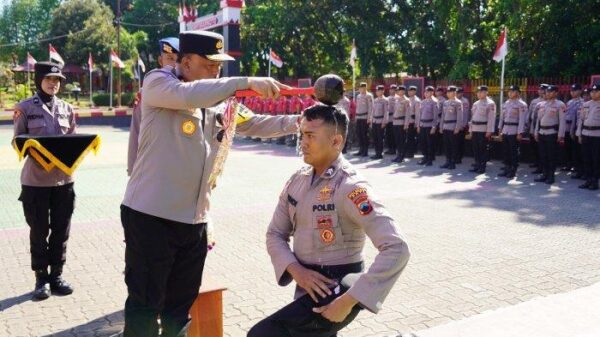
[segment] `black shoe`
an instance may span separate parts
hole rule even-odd
[[[578,187],[578,188],[583,189],[587,189],[592,185],[592,181],[588,180],[585,183],[579,186]]]
[[[421,160],[416,164],[420,165],[424,165],[428,163],[426,162],[429,162],[424,159]]]
[[[560,167],[560,171],[567,172],[571,171],[571,167],[566,166],[561,168]]]
[[[51,272],[49,277],[50,289],[53,294],[64,295],[69,295],[73,293],[73,287],[67,282],[62,278],[62,266],[58,267],[51,267]]]
[[[441,169],[445,169],[449,168],[450,164],[450,163],[447,162],[440,166]]]
[[[480,165],[476,163],[472,163],[471,166],[471,167],[476,168],[480,167],[478,166]]]
[[[404,158],[402,156],[398,156],[391,161],[395,163],[399,163],[403,162]]]
[[[383,153],[387,155],[392,155],[396,153],[395,151],[389,150]]]
[[[538,164],[534,163],[532,164],[530,164],[529,167],[532,168],[538,168]]]
[[[599,184],[597,180],[593,181],[592,181],[591,185],[587,188],[590,190],[595,191],[599,189]]]
[[[504,170],[500,173],[496,175],[499,177],[507,177],[509,173],[509,171],[508,170]]]
[[[476,172],[479,174],[485,174],[486,170],[485,168],[479,168]]]
[[[411,159],[414,158],[414,154],[407,154],[406,157],[407,158]]]
[[[583,179],[584,177],[584,175],[579,172],[576,172],[575,174],[571,176],[571,179]]]
[[[376,155],[369,157],[374,160],[381,159],[383,159],[383,156],[380,154]]]
[[[364,152],[359,156],[364,157],[368,157],[368,152]]]
[[[425,164],[425,166],[432,166],[433,165],[433,161],[427,161]]]
[[[534,179],[535,182],[544,182],[549,178],[545,175],[540,175],[539,177]]]
[[[360,151],[352,154],[355,156],[362,156],[362,152]]]
[[[547,178],[545,182],[545,183],[550,185],[555,183],[555,177],[553,176],[551,176]]]
[[[469,172],[477,173],[476,172],[480,169],[477,167],[473,167],[475,168],[469,169]]]
[[[452,170],[456,169],[456,168],[455,164],[452,163],[448,165],[447,169]]]
[[[534,174],[542,174],[543,172],[543,170],[539,168],[535,170],[531,173]]]
[[[36,281],[34,290],[32,293],[32,298],[36,300],[43,300],[48,299],[51,293],[50,290],[50,286],[48,282],[48,274],[47,270],[35,270]]]
[[[514,178],[516,175],[516,170],[511,170],[507,172],[506,177],[510,179]]]

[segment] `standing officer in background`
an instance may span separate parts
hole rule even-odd
[[[392,117],[393,131],[394,132],[397,155],[391,162],[402,163],[406,154],[406,138],[405,122],[410,109],[410,100],[405,96],[406,88],[403,84],[397,87],[398,90],[394,113]]]
[[[462,87],[458,87],[457,90],[456,97],[462,102],[463,106],[463,115],[462,119],[463,123],[460,128],[460,131],[458,135],[458,155],[457,159],[456,164],[461,164],[464,156],[466,131],[468,130],[468,124],[470,120],[470,103],[468,99],[464,97],[464,90]]]
[[[331,106],[319,105],[305,111],[301,123],[301,146],[305,162],[310,165],[298,171],[290,178],[281,194],[267,232],[266,244],[275,272],[277,282],[281,287],[296,281],[296,291],[293,302],[256,324],[248,333],[247,337],[332,337],[354,320],[362,308],[377,313],[405,267],[410,255],[406,240],[385,208],[373,194],[372,189],[365,180],[340,153],[347,133],[347,120],[343,114]],[[379,251],[368,271],[364,273],[363,250],[367,236]],[[289,242],[293,236],[293,250]]]
[[[584,189],[595,190],[599,190],[600,168],[600,83],[596,83],[590,89],[591,96],[592,100],[584,103],[581,112],[581,118],[577,130],[578,140],[582,146],[587,181],[578,188]]]
[[[138,102],[133,110],[129,133],[127,172],[128,176],[130,176],[137,156],[139,131],[141,119],[141,104],[138,103],[141,101],[141,94],[138,92]],[[159,42],[160,54],[158,58],[158,63],[161,68],[167,66],[173,67],[176,65],[179,48],[179,38],[170,37],[170,38],[161,39]]]
[[[359,93],[356,98],[356,131],[359,144],[359,151],[355,155],[364,157],[368,156],[368,146],[369,142],[368,137],[369,127],[369,123],[373,110],[373,97],[371,93],[367,92],[367,82],[361,82],[359,88]]]
[[[471,141],[472,143],[475,162],[473,168],[468,171],[480,174],[485,173],[489,152],[489,142],[492,135],[495,131],[496,105],[494,101],[488,97],[488,87],[484,85],[478,87],[477,96],[479,100],[474,103],[472,109],[472,118],[470,124]]]
[[[341,111],[346,114],[349,122],[350,120],[350,116],[351,102],[346,95],[343,95],[339,102],[334,106]],[[345,154],[347,153],[347,149],[351,146],[347,140],[344,145],[344,147],[342,153]]]
[[[582,88],[580,84],[572,84],[570,90],[571,99],[567,103],[567,109],[565,117],[567,130],[565,134],[565,144],[566,164],[564,170],[570,171],[572,168],[575,172],[572,177],[576,179],[581,178],[583,169],[583,160],[581,154],[581,149],[576,134],[579,118],[579,114],[584,102],[582,98],[581,99]]]
[[[538,113],[538,107],[539,103],[543,102],[546,90],[547,84],[540,84],[538,91],[538,97],[534,99],[530,102],[527,121],[526,128],[528,130],[530,137],[530,145],[531,151],[533,155],[533,163],[529,166],[537,169],[532,172],[535,174],[542,173],[542,170],[540,162],[539,151],[538,144],[535,138],[535,127],[537,123]]]
[[[417,94],[417,86],[410,86],[408,92],[408,98],[410,103],[410,107],[406,117],[404,129],[405,129],[407,138],[406,143],[406,158],[413,158],[417,148],[417,134],[415,122],[416,116],[417,111],[419,111],[421,107],[421,101]]]
[[[535,136],[540,152],[540,157],[543,173],[537,178],[533,180],[537,182],[544,182],[552,185],[555,181],[555,174],[558,156],[559,143],[563,142],[566,129],[565,117],[566,105],[561,101],[556,99],[558,92],[558,87],[554,85],[548,85],[546,89],[545,101],[539,104],[538,113],[538,117],[535,130]]]
[[[443,102],[442,107],[442,115],[440,125],[440,131],[443,135],[444,145],[446,157],[446,163],[440,166],[440,168],[452,170],[456,168],[455,164],[458,159],[458,139],[463,123],[462,119],[464,115],[463,112],[463,103],[456,98],[457,86],[449,86],[447,89],[447,93],[448,99]]]
[[[438,101],[439,107],[439,113],[438,120],[441,121],[442,119],[443,108],[443,104],[446,100],[444,87],[436,87],[435,97]],[[440,132],[435,134],[434,147],[436,155],[443,155],[443,143],[444,145],[443,135],[441,129]]]
[[[390,86],[388,100],[388,122],[385,128],[385,141],[387,148],[386,154],[396,154],[396,150],[395,137],[394,137],[392,121],[395,110],[395,106],[398,98],[396,95],[397,85],[393,84]]]
[[[504,104],[500,113],[499,124],[498,128],[501,139],[503,143],[504,153],[504,166],[498,176],[502,177],[513,178],[515,177],[518,166],[519,143],[522,139],[525,128],[525,122],[527,114],[527,104],[521,99],[519,86],[511,85],[508,94],[509,98]]]
[[[214,185],[208,184],[220,145],[221,117],[213,107],[240,90],[253,90],[266,97],[276,97],[284,85],[270,78],[236,77],[218,79],[223,62],[234,59],[223,52],[223,36],[217,33],[201,31],[180,32],[180,52],[177,66],[153,70],[146,75],[142,95],[142,116],[137,157],[120,211],[126,240],[125,263],[125,280],[128,292],[124,313],[125,317],[124,337],[144,337],[157,336],[159,331],[157,319],[160,315],[163,337],[186,336],[189,310],[198,295],[207,251],[206,227],[209,220],[209,198]],[[273,116],[255,115],[246,111],[238,111],[235,121],[238,134],[267,138],[297,132],[298,116]]]
[[[435,139],[436,129],[438,125],[439,107],[439,103],[434,96],[434,88],[428,85],[425,89],[425,99],[421,102],[419,110],[416,110],[416,115],[415,122],[417,126],[417,132],[419,136],[419,144],[420,144],[423,156],[422,160],[417,163],[420,165],[431,166],[435,158]]]
[[[74,182],[73,177],[58,169],[47,171],[35,160],[28,156],[21,172],[22,190],[19,199],[22,203],[26,221],[30,229],[31,268],[35,273],[36,282],[32,297],[37,300],[47,299],[51,293],[62,295],[72,294],[74,288],[62,278],[63,267],[66,261],[66,250],[75,203]],[[76,122],[72,107],[64,101],[56,97],[65,78],[61,65],[49,62],[39,62],[34,65],[36,91],[35,95],[18,103],[14,110],[14,137],[26,134],[36,136],[72,134],[76,129]]]
[[[388,121],[388,99],[384,95],[384,86],[379,84],[376,88],[376,97],[373,102],[373,112],[371,117],[369,120],[369,124],[371,127],[373,137],[373,141],[375,149],[375,155],[370,158],[375,160],[383,158],[382,151],[383,153],[384,131]]]

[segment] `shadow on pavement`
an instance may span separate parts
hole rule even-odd
[[[60,332],[45,335],[42,337],[71,337],[75,336],[80,337],[115,337],[119,336],[123,329],[124,323],[123,312],[122,310],[98,318],[87,323],[64,330]]]
[[[2,300],[0,300],[0,312],[4,311],[16,305],[18,305],[28,301],[32,300],[31,297],[32,296],[30,292],[27,292],[27,293],[17,296],[9,298]]]

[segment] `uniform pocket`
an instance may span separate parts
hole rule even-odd
[[[29,226],[37,222],[38,211],[36,205],[36,200],[35,196],[33,192],[27,188],[23,188],[19,197],[18,200],[22,202],[22,206],[24,211],[25,220]]]
[[[69,121],[68,118],[59,117],[58,119],[58,123],[61,128],[61,129],[63,132],[67,132],[70,127],[71,126]]]
[[[344,240],[342,231],[338,221],[337,213],[318,213],[313,215],[313,243],[316,250],[323,251],[332,251],[340,249],[343,245]]]
[[[27,123],[28,133],[32,135],[37,135],[44,134],[45,132],[46,124],[47,126],[45,119],[41,118],[36,118],[38,119],[29,120]]]

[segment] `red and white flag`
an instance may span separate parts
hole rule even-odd
[[[272,50],[270,50],[270,62],[277,67],[280,68],[283,66],[283,62],[281,58]]]
[[[30,71],[34,68],[34,66],[37,62],[29,52],[27,54],[27,60],[26,62],[27,66],[27,70]]]
[[[353,67],[355,66],[355,62],[357,57],[357,51],[356,49],[355,42],[353,39],[353,42],[350,54],[349,64]]]
[[[497,62],[501,62],[506,56],[508,52],[507,36],[507,32],[506,28],[505,28],[500,35],[495,52],[493,58],[493,60]]]
[[[122,69],[125,68],[125,64],[123,62],[118,56],[114,50],[111,50],[111,62],[117,67]]]
[[[88,62],[88,68],[90,73],[94,72],[93,71],[94,64],[91,52],[89,53]]]
[[[52,60],[56,61],[61,64],[64,65],[65,63],[63,59],[53,46],[50,43],[49,46],[49,58],[52,62]]]
[[[140,57],[138,56],[137,66],[141,69],[141,71],[145,73],[146,72],[146,68],[144,63]]]

